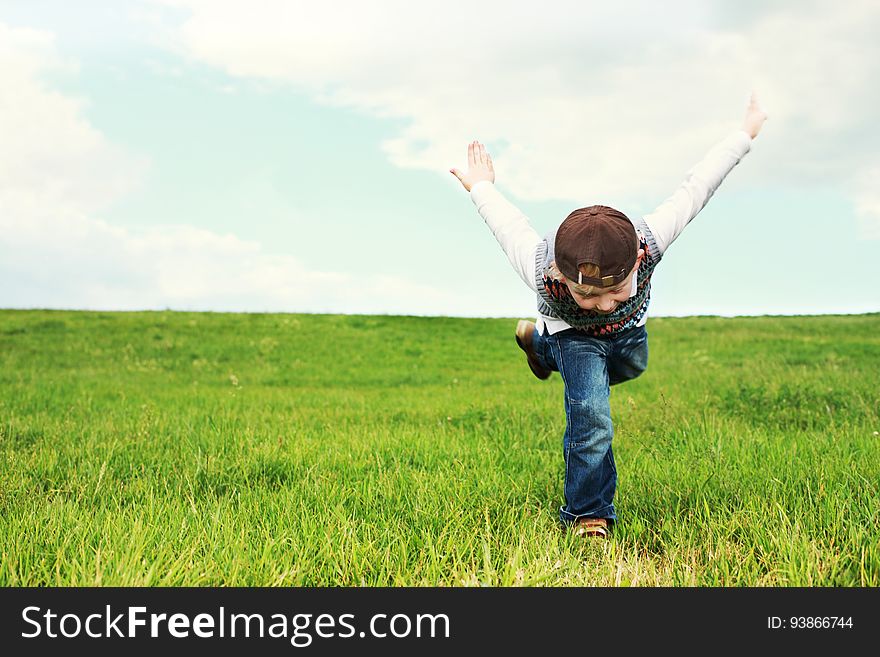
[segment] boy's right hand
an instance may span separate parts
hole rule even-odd
[[[765,120],[767,119],[767,113],[761,107],[758,101],[756,93],[753,91],[751,95],[749,105],[748,105],[742,129],[753,139],[757,136],[761,129]]]
[[[477,141],[475,141],[468,145],[468,168],[467,172],[463,174],[456,168],[450,169],[450,172],[461,182],[465,189],[469,192],[476,183],[483,181],[488,181],[494,184],[495,174],[491,157],[486,150],[484,146]]]

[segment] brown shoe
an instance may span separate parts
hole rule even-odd
[[[609,532],[609,524],[606,518],[589,518],[583,517],[575,521],[571,527],[571,529],[576,536],[587,538],[600,538],[604,539],[608,538]]]
[[[545,368],[540,364],[533,349],[532,342],[535,326],[533,322],[526,320],[520,320],[517,325],[516,330],[516,341],[519,347],[526,353],[528,364],[533,374],[538,378],[542,380],[546,379],[551,375],[552,371]]]

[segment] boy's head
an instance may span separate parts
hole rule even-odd
[[[563,275],[574,298],[581,307],[602,312],[611,312],[619,302],[628,298],[632,275],[644,254],[640,248],[634,226],[622,212],[606,206],[592,206],[573,211],[557,229],[554,249],[556,266]]]

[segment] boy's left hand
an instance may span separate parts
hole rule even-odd
[[[473,186],[477,183],[483,181],[488,181],[494,184],[495,174],[491,157],[481,143],[475,141],[468,145],[468,168],[467,172],[463,174],[456,168],[450,169],[450,172],[457,177],[467,191],[470,192]]]

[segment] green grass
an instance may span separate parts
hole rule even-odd
[[[557,510],[562,501],[562,382],[555,374],[548,383],[534,380],[513,340],[513,320],[237,314],[0,311],[0,581],[2,585],[791,585],[880,586],[880,316],[650,319],[651,360],[643,377],[612,389],[619,523],[611,541],[579,541],[557,528]]]

